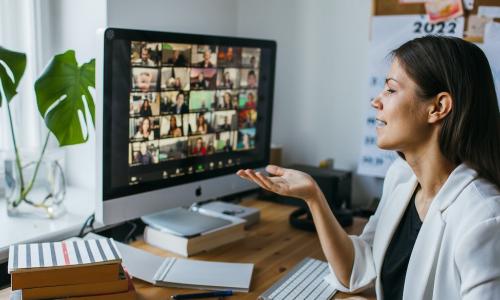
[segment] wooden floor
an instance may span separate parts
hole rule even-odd
[[[288,215],[297,208],[273,203],[255,200],[246,200],[243,205],[255,207],[261,209],[261,221],[247,230],[247,238],[192,257],[192,259],[228,262],[255,263],[250,292],[248,293],[239,293],[227,299],[255,299],[286,273],[291,268],[305,257],[310,257],[325,260],[316,234],[292,228],[288,223]],[[134,280],[139,299],[170,299],[170,295],[198,292],[193,290],[156,287],[140,280]],[[178,256],[151,246],[141,241],[136,241],[132,245],[158,255],[165,256]],[[375,299],[373,289],[360,295],[352,296],[338,294],[334,299]],[[359,234],[366,223],[364,219],[355,218],[353,226],[345,229],[350,234]],[[2,290],[0,294],[0,299],[8,299],[9,290]]]

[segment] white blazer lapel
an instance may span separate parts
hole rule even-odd
[[[453,171],[434,199],[426,216],[415,243],[409,262],[406,275],[403,299],[431,299],[434,284],[435,270],[441,247],[442,237],[446,224],[443,218],[442,214],[456,199],[462,190],[473,180],[477,177],[477,173],[473,170],[462,164]]]
[[[440,247],[445,226],[438,206],[433,203],[423,223],[414,246],[408,265],[405,281],[405,285],[403,295],[403,299],[432,299],[432,295],[436,262],[439,255]]]
[[[390,197],[385,205],[381,214],[381,218],[379,219],[375,233],[373,245],[373,254],[375,266],[377,272],[377,276],[380,276],[381,268],[386,251],[397,227],[406,209],[418,182],[415,176],[413,176],[408,182],[398,185],[392,192]]]

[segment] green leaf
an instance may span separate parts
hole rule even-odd
[[[37,101],[38,109],[48,128],[56,137],[61,146],[78,144],[83,143],[88,140],[88,135],[84,136],[83,131],[84,127],[88,133],[89,126],[85,111],[85,101],[90,112],[92,127],[95,125],[95,107],[92,95],[89,90],[90,87],[95,88],[95,60],[93,59],[79,67],[76,60],[74,51],[70,50],[66,52],[55,56],[46,68],[44,72],[35,83],[35,90]]]
[[[0,88],[3,89],[3,93],[5,97],[8,102],[17,94],[17,88],[26,68],[26,56],[24,53],[16,52],[0,47]],[[3,98],[2,93],[0,93],[0,107],[1,107]],[[10,75],[8,71],[10,69]],[[7,69],[5,67],[9,68]]]

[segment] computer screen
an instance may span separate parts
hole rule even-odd
[[[231,178],[210,182],[212,178],[221,178],[242,168],[257,168],[267,165],[269,155],[276,43],[272,41],[214,36],[109,28],[99,34],[103,53],[97,63],[99,76],[97,90],[102,99],[102,105],[98,111],[97,129],[98,143],[98,201],[104,203],[124,197],[128,199],[117,203],[122,211],[141,205],[142,209],[134,208],[136,213],[129,211],[124,216],[110,219],[116,220],[139,216],[137,212],[142,213],[196,201],[213,196],[219,197],[251,188]],[[164,197],[147,193],[162,191]],[[206,190],[217,191],[203,195],[203,184]],[[181,191],[173,188],[180,186],[186,187]],[[171,191],[175,191],[175,199],[169,199],[172,195]]]

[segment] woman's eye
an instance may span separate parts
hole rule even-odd
[[[395,91],[396,90],[390,89],[386,89],[386,92],[389,94],[393,94]]]

